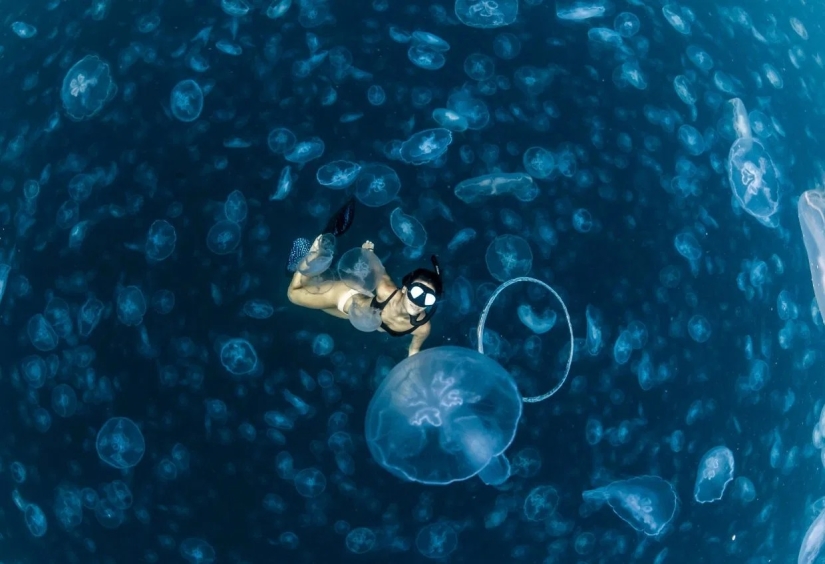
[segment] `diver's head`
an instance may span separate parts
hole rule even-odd
[[[435,308],[442,297],[443,287],[440,268],[436,256],[432,255],[431,260],[434,270],[420,268],[413,271],[404,276],[402,283],[403,307],[409,315],[416,316],[426,309]]]

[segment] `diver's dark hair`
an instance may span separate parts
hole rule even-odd
[[[402,286],[406,286],[414,281],[419,280],[426,282],[434,287],[437,297],[441,297],[443,293],[443,285],[441,269],[436,255],[431,255],[431,261],[434,270],[419,268],[405,275],[402,281]]]

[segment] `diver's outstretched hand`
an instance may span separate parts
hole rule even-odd
[[[362,245],[362,249],[368,250],[370,251],[374,251],[374,245],[371,241],[367,240]]]

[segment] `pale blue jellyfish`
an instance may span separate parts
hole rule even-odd
[[[342,189],[351,185],[357,178],[362,168],[360,164],[344,160],[336,160],[319,167],[316,173],[316,179],[320,185],[336,190]]]
[[[196,120],[200,115],[202,111],[204,102],[204,95],[202,90],[198,83],[191,79],[187,79],[179,82],[173,87],[170,97],[170,107],[172,115],[181,122],[191,122]]]
[[[224,204],[224,214],[227,220],[240,224],[247,218],[248,210],[248,205],[244,194],[239,190],[235,190],[229,194]]]
[[[124,417],[111,417],[99,430],[96,440],[96,449],[101,461],[115,468],[124,469],[133,467],[139,463],[145,453],[145,443],[143,435],[137,425],[129,419]]]
[[[117,92],[117,88],[112,78],[109,65],[98,57],[93,55],[88,55],[73,65],[65,75],[60,93],[61,100],[68,116],[75,121],[79,121],[91,118],[101,111],[104,105],[112,99]]]
[[[58,344],[58,336],[54,328],[42,314],[36,314],[30,318],[27,327],[27,331],[31,344],[37,349],[41,351],[49,351],[55,349]]]
[[[147,305],[142,291],[137,286],[129,286],[119,291],[116,300],[118,320],[126,326],[136,326],[141,324],[147,308]]]
[[[152,261],[162,261],[169,257],[174,251],[177,237],[175,229],[168,221],[161,219],[153,222],[147,234],[147,238],[145,244],[145,249],[146,257]]]
[[[543,521],[551,517],[555,512],[560,499],[558,492],[553,486],[547,485],[541,485],[533,488],[526,497],[523,504],[523,513],[526,518],[531,521]]]
[[[443,559],[447,557],[456,550],[458,543],[458,538],[454,528],[445,522],[438,522],[427,525],[420,530],[416,537],[415,543],[418,550],[424,557],[431,559]]]
[[[331,264],[334,257],[336,240],[334,234],[327,233],[320,236],[300,262],[296,265],[296,269],[304,275],[310,277],[317,276],[327,271]]]
[[[395,208],[390,215],[390,221],[391,227],[396,236],[408,247],[415,248],[423,247],[426,243],[427,239],[427,233],[423,225],[412,215],[404,214],[401,208]]]
[[[302,496],[308,498],[313,498],[322,494],[326,487],[326,478],[322,472],[316,468],[307,468],[297,473],[294,478],[294,482],[297,492]]]
[[[401,187],[401,182],[396,172],[388,166],[378,163],[372,163],[364,165],[356,181],[356,197],[360,202],[369,207],[380,207],[395,199]]]
[[[825,270],[821,265],[825,258],[825,191],[819,189],[805,191],[800,197],[798,203],[798,215],[813,285],[814,294],[821,317],[825,318]]]
[[[220,255],[232,253],[239,245],[241,241],[241,227],[236,223],[229,220],[220,220],[212,226],[207,234],[207,246],[211,252]]]
[[[448,346],[428,349],[402,361],[385,377],[369,404],[366,420],[366,438],[372,456],[381,466],[399,478],[426,484],[440,485],[467,479],[481,472],[497,457],[501,456],[513,440],[522,408],[521,400],[512,377],[496,362],[470,349]]]
[[[401,149],[400,156],[403,161],[410,164],[419,165],[435,161],[445,153],[452,142],[452,134],[449,129],[441,128],[435,128],[418,132],[414,134],[401,145]]]
[[[365,294],[372,295],[385,272],[384,268],[380,260],[374,252],[360,247],[356,247],[348,251],[341,256],[337,264],[338,277],[349,287]]]
[[[370,529],[365,527],[361,527],[351,530],[346,534],[345,545],[349,551],[356,554],[363,554],[369,552],[375,545],[377,537],[375,533]]]
[[[699,464],[694,489],[694,499],[699,503],[710,503],[721,499],[728,484],[733,480],[734,470],[734,457],[732,451],[726,447],[720,446],[711,449],[704,454]]]
[[[202,539],[198,538],[187,538],[180,543],[179,550],[182,557],[189,564],[213,564],[216,560],[216,553],[214,549],[209,543]]]
[[[585,501],[600,505],[605,502],[611,507],[616,515],[636,530],[650,536],[658,536],[674,518],[678,504],[678,497],[672,484],[657,476],[641,476],[623,480],[616,481],[606,486],[592,490],[585,491],[582,495]]]
[[[455,0],[454,13],[461,23],[470,27],[489,29],[506,26],[514,23],[518,15],[518,0]]]
[[[322,139],[317,137],[313,137],[307,140],[299,142],[290,149],[284,153],[284,157],[287,161],[302,164],[318,158],[322,156],[325,150],[325,145]]]
[[[232,374],[237,376],[249,374],[255,370],[258,364],[258,358],[255,349],[248,340],[240,338],[233,338],[226,341],[222,346],[220,350],[220,360],[225,369]]]
[[[498,281],[503,282],[512,278],[524,276],[528,274],[532,268],[533,255],[529,245],[526,240],[515,235],[506,234],[497,237],[489,244],[485,257],[486,265],[491,276]]]

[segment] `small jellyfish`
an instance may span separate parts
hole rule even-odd
[[[145,453],[145,443],[143,435],[137,425],[129,419],[124,417],[111,417],[99,430],[96,440],[96,449],[101,461],[115,468],[122,469],[131,468],[139,463]]]
[[[324,153],[325,147],[323,140],[317,137],[313,137],[307,140],[299,142],[290,150],[284,153],[284,158],[288,161],[294,163],[302,164],[321,157]]]
[[[239,246],[241,239],[241,228],[237,223],[227,220],[220,220],[211,227],[207,235],[207,246],[211,252],[219,255],[223,255],[231,253]]]
[[[186,79],[177,83],[172,90],[170,97],[170,106],[172,115],[180,121],[187,123],[197,120],[202,111],[204,102],[204,95],[202,90],[198,83],[191,79]]]
[[[58,344],[58,335],[52,326],[42,314],[35,314],[29,321],[27,325],[27,331],[31,344],[37,349],[44,352],[52,350],[56,348]]]
[[[401,148],[400,156],[403,161],[409,164],[419,165],[435,161],[445,153],[452,142],[452,134],[449,129],[441,128],[436,128],[418,132],[412,135],[409,139],[402,143]]]
[[[411,215],[404,214],[400,208],[395,208],[390,215],[391,228],[395,234],[407,247],[420,248],[426,244],[427,238],[427,233],[424,227],[416,218]]]
[[[136,326],[141,324],[147,308],[146,302],[142,291],[137,286],[128,286],[118,293],[116,302],[118,319],[123,324],[129,326]]]
[[[322,472],[315,468],[306,468],[297,473],[294,478],[294,481],[297,492],[302,496],[308,498],[314,498],[322,494],[326,488],[326,478]]]
[[[79,121],[92,118],[101,111],[105,104],[109,102],[116,94],[117,88],[112,78],[109,65],[98,57],[93,55],[88,55],[70,67],[64,78],[60,94],[62,103],[67,114],[72,120]]]
[[[420,530],[416,537],[415,543],[418,550],[424,557],[431,559],[444,559],[456,550],[458,543],[458,537],[454,529],[447,522],[439,522],[427,525]]]
[[[216,561],[216,553],[214,549],[209,543],[202,539],[198,538],[186,538],[180,543],[179,550],[182,558],[189,564],[214,564]]]
[[[401,187],[400,179],[393,169],[380,163],[371,163],[363,166],[356,182],[356,198],[365,205],[371,207],[380,207],[395,199]]]
[[[727,484],[733,480],[734,470],[734,460],[733,453],[727,447],[719,446],[711,449],[704,454],[699,464],[694,489],[694,499],[699,503],[710,503],[722,499]]]
[[[361,171],[362,165],[344,160],[336,160],[321,166],[316,173],[316,179],[318,183],[334,190],[339,190],[350,186],[356,179]]]
[[[168,221],[161,219],[153,222],[148,232],[145,247],[146,256],[149,260],[158,262],[167,259],[174,251],[177,237],[175,229]]]
[[[624,480],[620,480],[603,487],[583,492],[583,500],[599,505],[606,502],[620,518],[636,530],[650,536],[658,536],[674,518],[678,503],[678,499],[672,484],[657,476],[641,476]]]
[[[693,340],[698,343],[704,343],[709,339],[712,332],[710,322],[703,316],[699,314],[695,314],[688,320],[688,333]]]
[[[239,224],[243,222],[246,219],[248,211],[248,205],[244,194],[239,190],[235,190],[229,194],[224,204],[224,214],[229,221]]]
[[[376,535],[370,528],[363,527],[350,530],[346,535],[345,544],[348,550],[356,554],[363,554],[369,552],[374,546],[376,542]]]
[[[245,339],[239,338],[234,338],[226,341],[221,348],[220,353],[220,360],[225,369],[232,374],[237,376],[244,375],[251,373],[257,368],[258,362],[257,354],[251,343]]]
[[[507,234],[496,237],[489,245],[485,257],[488,271],[494,279],[503,282],[517,277],[526,276],[531,271],[533,256],[529,244],[523,238]]]
[[[555,512],[560,499],[557,491],[553,486],[547,485],[534,487],[524,499],[523,510],[524,516],[531,521],[543,521],[550,518]]]

